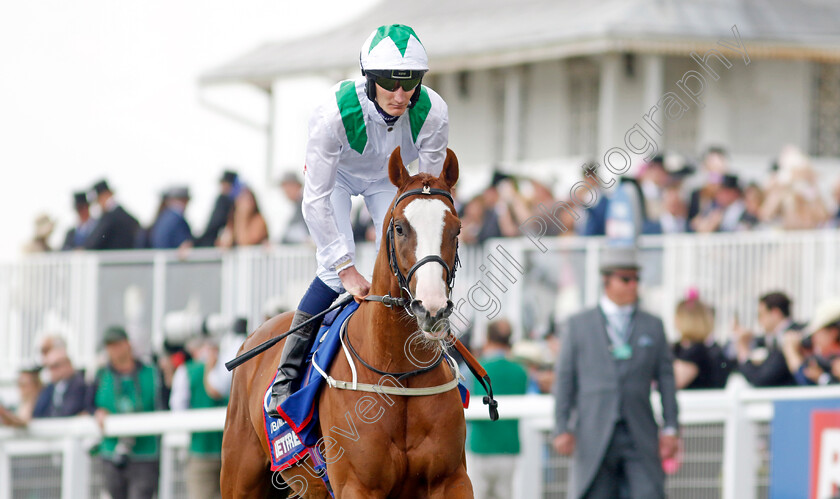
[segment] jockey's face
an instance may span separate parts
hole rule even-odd
[[[417,91],[417,86],[410,91],[406,91],[400,87],[397,88],[393,91],[388,91],[375,84],[376,92],[376,100],[380,107],[389,115],[397,117],[405,114],[408,105],[413,94]]]

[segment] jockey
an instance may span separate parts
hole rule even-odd
[[[428,68],[428,59],[425,49],[413,29],[405,25],[393,24],[375,29],[362,45],[360,56],[361,78],[343,81],[332,88],[327,99],[316,108],[310,119],[304,171],[305,182],[302,209],[305,221],[317,246],[318,273],[298,305],[291,328],[326,310],[344,290],[360,299],[368,294],[371,283],[356,270],[354,242],[350,220],[351,196],[362,195],[375,224],[377,249],[381,238],[383,221],[397,190],[388,178],[388,159],[398,145],[405,165],[419,158],[419,171],[439,176],[445,159],[448,140],[448,113],[446,104],[438,94],[420,83]],[[277,407],[290,393],[292,382],[299,376],[319,324],[314,323],[300,329],[286,338],[269,407],[269,416],[278,417]]]

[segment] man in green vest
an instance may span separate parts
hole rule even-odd
[[[398,146],[404,165],[418,160],[418,171],[438,176],[441,172],[448,142],[448,107],[434,90],[420,84],[429,67],[425,48],[411,27],[399,24],[383,25],[373,31],[363,43],[359,60],[362,77],[337,83],[311,116],[305,157],[302,213],[310,234],[317,247],[318,273],[298,306],[291,327],[295,327],[326,309],[344,290],[358,298],[368,294],[370,282],[356,270],[354,242],[350,218],[351,196],[362,195],[374,223],[378,249],[384,218],[397,190],[388,177],[388,159]],[[312,323],[287,337],[284,344],[277,379],[272,388],[269,414],[278,418],[277,406],[290,395],[292,382],[299,376],[319,323]]]
[[[468,437],[468,445],[471,453],[470,474],[476,499],[495,498],[499,499],[513,497],[512,482],[520,449],[518,420],[500,420],[498,421],[475,421],[470,423],[471,427]],[[480,361],[492,380],[494,395],[522,395],[526,393],[529,378],[524,368],[509,359],[511,348],[511,325],[506,319],[501,319],[488,324],[487,338]]]
[[[99,425],[104,429],[105,422],[109,414],[121,414],[154,411],[160,408],[161,381],[157,370],[135,358],[127,334],[122,327],[112,326],[105,331],[104,342],[108,360],[107,366],[98,370],[92,389],[94,414]],[[153,435],[133,437],[105,437],[100,446],[100,454],[103,461],[105,485],[112,499],[141,499],[152,498],[157,491],[159,476],[159,437]]]
[[[174,411],[223,407],[227,405],[228,398],[220,394],[208,381],[208,375],[218,360],[218,347],[208,339],[192,350],[193,359],[178,368],[174,375],[170,400],[170,408]],[[186,472],[187,491],[190,499],[198,499],[221,498],[220,484],[222,431],[195,433],[191,434],[189,459]]]

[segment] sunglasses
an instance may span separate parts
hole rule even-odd
[[[402,79],[395,79],[380,77],[375,77],[374,79],[375,83],[386,91],[393,92],[400,86],[404,91],[408,92],[414,89],[420,82],[422,78]]]
[[[637,282],[637,284],[640,280],[640,276],[636,275],[620,275],[612,274],[626,284],[628,284],[632,282]]]

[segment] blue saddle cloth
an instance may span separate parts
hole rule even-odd
[[[300,387],[281,404],[279,411],[282,419],[271,418],[267,413],[267,409],[272,381],[267,388],[264,399],[264,416],[266,433],[271,451],[272,471],[283,470],[309,455],[317,472],[324,469],[323,459],[318,450],[316,445],[320,437],[319,433],[317,401],[321,389],[325,384],[325,380],[317,370],[312,367],[312,359],[323,369],[327,370],[336,354],[341,347],[340,332],[342,325],[358,309],[358,304],[354,301],[336,313],[327,316],[313,345],[309,358],[310,362]],[[458,386],[464,408],[469,405],[469,393],[461,382]]]
[[[283,470],[309,455],[315,464],[316,470],[323,461],[318,450],[314,447],[317,442],[318,416],[315,402],[324,380],[318,372],[313,369],[310,362],[300,388],[281,404],[279,411],[283,419],[276,419],[267,415],[267,407],[270,396],[270,390],[274,378],[267,388],[264,399],[264,416],[266,436],[271,450],[272,471]],[[310,352],[309,359],[315,358],[319,365],[328,366],[340,347],[339,333],[341,326],[358,307],[357,302],[352,302],[335,314],[331,314],[326,317]]]

